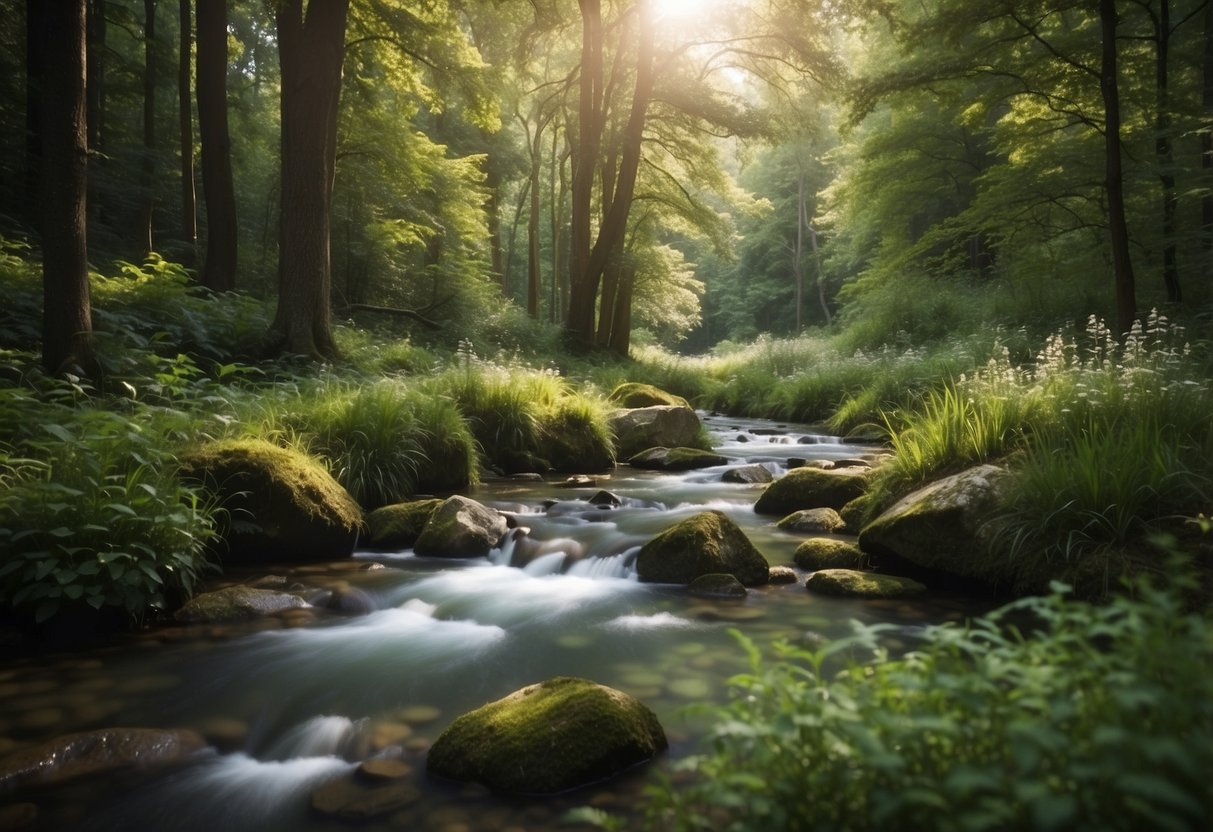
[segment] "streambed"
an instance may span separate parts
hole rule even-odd
[[[891,647],[910,645],[923,626],[978,611],[966,600],[935,593],[909,601],[857,601],[811,596],[800,583],[759,588],[738,602],[690,598],[682,588],[638,583],[631,564],[638,546],[671,523],[709,507],[732,516],[773,565],[789,565],[801,535],[782,532],[751,508],[762,487],[721,482],[721,472],[745,460],[783,474],[790,459],[852,459],[872,450],[813,434],[805,427],[706,416],[705,423],[728,466],[675,475],[620,468],[594,485],[570,490],[555,482],[497,482],[481,485],[471,496],[514,516],[530,533],[520,542],[510,541],[487,560],[451,561],[417,558],[411,551],[359,553],[353,561],[280,573],[289,581],[314,577],[341,581],[371,612],[350,618],[302,611],[239,628],[174,628],[86,654],[25,661],[0,670],[0,754],[24,742],[75,731],[116,725],[193,728],[215,747],[165,775],[128,774],[1,797],[0,805],[22,799],[38,804],[40,829],[323,830],[349,827],[311,812],[309,795],[322,783],[345,774],[369,756],[399,747],[419,796],[411,804],[359,828],[430,830],[540,829],[557,826],[566,809],[587,804],[626,814],[640,803],[643,786],[695,749],[703,718],[686,714],[687,704],[725,701],[728,677],[746,669],[745,656],[729,630],[736,627],[762,646],[777,638],[817,641],[847,635],[853,620],[892,624]],[[616,781],[557,798],[504,800],[476,788],[431,782],[424,774],[426,748],[455,716],[533,682],[559,675],[582,676],[633,694],[657,712],[672,745],[663,758]],[[603,488],[622,499],[619,507],[590,505],[585,499]]]

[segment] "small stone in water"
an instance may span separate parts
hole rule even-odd
[[[375,726],[372,733],[370,743],[373,750],[378,751],[389,746],[402,743],[412,736],[413,730],[409,725],[401,723],[385,722]]]
[[[768,582],[775,585],[786,584],[793,584],[798,583],[799,579],[798,575],[792,568],[784,566],[772,566],[769,571],[769,577]]]
[[[400,720],[411,725],[419,725],[433,722],[440,718],[441,714],[441,710],[435,706],[425,705],[415,705],[404,708],[397,712],[397,715]]]
[[[402,761],[397,759],[375,758],[362,762],[356,770],[358,776],[371,781],[387,781],[403,779],[411,775],[414,771],[413,767]]]
[[[708,648],[703,643],[693,642],[688,642],[675,647],[673,652],[679,655],[686,656],[694,656],[702,653]]]

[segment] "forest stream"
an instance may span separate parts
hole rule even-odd
[[[214,746],[164,773],[131,772],[8,796],[38,804],[40,829],[319,830],[348,828],[348,824],[312,812],[309,796],[317,787],[385,750],[403,756],[418,794],[412,803],[359,828],[429,830],[541,829],[559,826],[569,808],[590,805],[627,816],[643,804],[642,788],[694,751],[707,716],[686,714],[688,704],[726,701],[728,677],[747,669],[746,654],[729,630],[735,627],[763,647],[778,638],[813,643],[849,634],[852,620],[889,623],[887,646],[903,650],[924,626],[978,611],[969,600],[933,593],[908,601],[859,601],[813,596],[799,583],[753,589],[740,601],[691,598],[682,587],[638,583],[632,563],[639,546],[674,521],[711,507],[732,517],[773,565],[789,565],[802,535],[783,532],[751,509],[760,487],[722,483],[721,472],[742,462],[760,463],[779,476],[790,459],[845,459],[871,451],[791,425],[708,416],[704,422],[729,465],[674,475],[620,467],[591,486],[571,490],[558,482],[491,481],[474,490],[475,498],[514,517],[529,533],[520,544],[516,534],[485,561],[420,559],[411,552],[359,552],[351,562],[289,569],[290,574],[337,573],[372,610],[360,616],[290,615],[236,628],[182,627],[160,630],[87,653],[23,660],[0,671],[0,736],[29,741],[105,726],[193,728]],[[454,717],[534,682],[561,675],[585,677],[635,695],[656,712],[671,742],[666,755],[616,780],[555,798],[501,799],[481,789],[431,781],[425,774],[425,750]],[[597,506],[585,500],[603,488],[621,499],[620,507]]]

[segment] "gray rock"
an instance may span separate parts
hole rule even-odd
[[[691,408],[679,406],[654,406],[614,411],[608,418],[610,427],[616,438],[616,447],[620,458],[626,458],[648,448],[657,447],[670,448],[692,446],[698,443],[701,426],[699,418]]]
[[[785,531],[810,534],[819,533],[836,533],[843,529],[846,525],[839,513],[834,508],[817,508],[798,511],[784,517],[777,524],[778,528]]]
[[[600,490],[586,500],[593,506],[608,506],[612,508],[617,508],[622,505],[622,501],[620,497],[608,491]]]
[[[681,471],[701,469],[726,464],[727,459],[714,453],[693,448],[679,447],[670,448],[664,447],[654,447],[643,451],[628,459],[628,464],[633,467],[652,470]]]
[[[748,594],[745,586],[731,574],[712,573],[699,576],[687,586],[687,590],[690,595],[698,597],[711,598],[739,598],[744,597]]]
[[[33,784],[59,784],[84,776],[131,767],[153,767],[175,763],[207,746],[201,735],[192,731],[133,728],[110,728],[67,735],[43,742],[12,753],[0,760],[0,793]]]
[[[293,594],[245,586],[232,586],[195,596],[174,614],[174,620],[184,624],[210,624],[248,621],[289,610],[303,608],[309,606],[303,599]]]
[[[644,544],[637,557],[637,571],[641,581],[688,584],[703,575],[715,573],[730,573],[746,586],[764,585],[769,577],[769,564],[734,521],[720,511],[707,511],[682,520]]]
[[[743,484],[763,484],[772,482],[774,478],[771,472],[762,465],[747,465],[729,469],[722,474],[722,481]]]
[[[503,539],[508,529],[506,518],[500,513],[466,497],[457,495],[449,498],[439,507],[426,525],[414,547],[415,553],[422,556],[464,558],[484,556]]]

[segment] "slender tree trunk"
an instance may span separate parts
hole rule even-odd
[[[485,182],[487,193],[485,205],[486,223],[489,235],[490,257],[492,273],[501,286],[502,295],[506,296],[504,273],[504,258],[500,211],[501,207],[499,191],[502,185],[502,177],[495,156],[488,155],[485,161]],[[488,139],[487,131],[482,131],[482,138]]]
[[[44,0],[26,0],[26,111],[24,161],[24,219],[31,228],[39,228],[43,220],[41,208],[41,164],[43,148],[43,119],[42,108],[44,88],[45,60],[43,40],[48,12]]]
[[[629,354],[633,295],[636,271],[634,266],[627,266],[621,270],[615,298],[612,329],[607,345],[610,350],[625,359]]]
[[[1213,1],[1205,6],[1203,26],[1203,72],[1202,109],[1206,124],[1200,135],[1201,161],[1205,192],[1201,200],[1203,270],[1206,278],[1213,277]]]
[[[34,41],[47,58],[42,79],[42,158],[45,162],[41,177],[44,306],[42,341],[42,364],[47,371],[56,374],[69,371],[93,378],[99,377],[99,368],[93,351],[86,236],[87,139],[85,87],[86,69],[86,0],[47,0]]]
[[[156,24],[156,10],[157,0],[144,0],[144,41],[145,59],[143,79],[143,122],[142,205],[138,226],[141,247],[145,254],[154,251],[153,229],[155,181],[156,177],[156,131],[155,126],[156,104],[155,100],[157,73]]]
[[[179,21],[180,25],[178,79],[178,92],[181,180],[181,235],[188,248],[188,259],[191,266],[195,258],[197,229],[196,216],[196,194],[194,176],[194,149],[191,86],[192,25],[191,0],[179,0]]]
[[[1160,0],[1156,46],[1156,154],[1162,193],[1163,280],[1166,288],[1168,302],[1178,303],[1183,300],[1177,264],[1176,220],[1178,205],[1171,139],[1171,119],[1169,93],[1169,60],[1171,29],[1169,0]]]
[[[328,357],[337,354],[331,331],[331,273],[330,250],[332,196],[335,174],[337,120],[349,0],[310,0],[304,13],[303,0],[281,0],[276,16],[282,79],[281,119],[282,137],[280,286],[277,313],[273,328],[281,337],[281,347],[286,353]]]
[[[795,333],[799,334],[803,327],[802,315],[803,311],[803,266],[802,262],[804,230],[808,224],[806,214],[805,185],[805,174],[801,172],[798,182],[797,209],[798,207],[797,228],[793,252],[793,268],[795,283]]]
[[[527,236],[528,240],[528,257],[526,306],[529,317],[537,319],[541,277],[540,221],[541,217],[540,180],[540,170],[542,158],[542,142],[543,116],[538,113],[533,135],[525,121],[523,125],[528,137],[528,149],[530,158],[529,207]]]
[[[197,92],[203,181],[207,222],[205,258],[199,281],[210,289],[220,292],[234,290],[238,248],[238,226],[235,200],[227,106],[227,0],[197,0]]]
[[[573,144],[573,172],[571,190],[571,213],[569,270],[570,294],[565,333],[571,343],[585,346],[592,343],[594,335],[595,306],[598,290],[598,278],[589,267],[592,245],[592,202],[594,178],[603,128],[603,37],[600,0],[578,0],[582,19],[582,35],[577,132]]]
[[[816,230],[809,223],[806,228],[809,236],[810,248],[813,253],[816,270],[816,279],[818,291],[818,298],[825,322],[828,327],[832,322],[832,316],[825,293],[823,264],[818,244],[818,236]]]
[[[1101,91],[1105,112],[1105,162],[1109,225],[1113,258],[1118,332],[1122,337],[1129,332],[1136,317],[1135,288],[1124,202],[1123,174],[1120,141],[1121,120],[1118,81],[1116,32],[1118,23],[1115,0],[1099,0],[1099,7],[1102,41]]]

